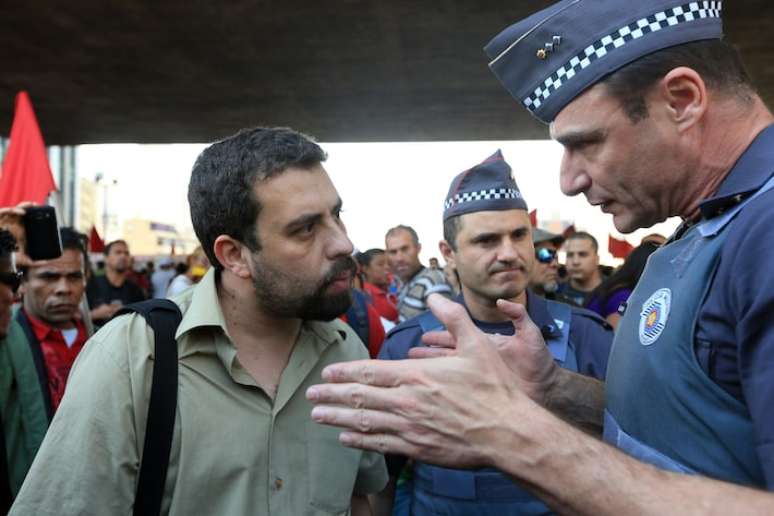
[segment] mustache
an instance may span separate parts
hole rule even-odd
[[[526,268],[524,264],[519,262],[497,262],[488,270],[492,274],[505,271],[516,270],[526,271]]]
[[[347,256],[336,260],[330,270],[325,276],[322,282],[323,287],[334,282],[342,273],[349,272],[353,277],[357,270],[357,265],[353,259]]]

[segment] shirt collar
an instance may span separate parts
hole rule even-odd
[[[39,342],[43,342],[49,339],[49,335],[55,332],[61,332],[60,330],[50,325],[44,321],[33,316],[22,307],[21,309],[25,317],[26,317],[35,336]],[[80,335],[85,333],[85,325],[79,319],[74,319],[73,322]]]
[[[700,205],[700,209],[704,218],[711,218],[721,214],[727,209],[736,205],[762,186],[774,174],[774,125],[770,125],[758,134],[751,144],[740,157],[721,184],[716,194],[705,200]]]
[[[203,327],[218,327],[226,334],[228,333],[217,293],[215,268],[211,268],[193,289],[188,309],[185,312],[176,333],[176,339],[178,339],[184,334],[196,328]]]

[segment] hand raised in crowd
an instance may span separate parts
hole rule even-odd
[[[34,203],[25,201],[14,207],[6,207],[0,208],[0,227],[9,231],[13,234],[17,242],[18,248],[15,259],[17,267],[29,265],[31,260],[26,253],[26,237],[23,219],[27,208],[35,205]]]
[[[546,363],[536,341],[540,334],[523,311],[509,304],[500,306],[514,316],[518,335],[508,338],[500,337],[493,339],[476,328],[462,306],[436,295],[428,302],[433,312],[450,331],[427,336],[429,342],[446,347],[438,353],[446,356],[423,360],[381,361],[362,361],[334,364],[323,371],[323,378],[330,383],[311,387],[306,394],[309,400],[318,405],[311,414],[315,421],[345,428],[339,439],[347,446],[411,456],[425,462],[457,467],[478,467],[494,464],[497,452],[492,445],[501,431],[521,427],[524,443],[513,442],[514,446],[528,446],[536,429],[531,427],[541,418],[533,417],[533,412],[548,414],[538,408],[521,387],[539,398],[544,388],[538,386],[551,376],[552,365]],[[534,363],[523,368],[515,363],[519,357],[531,357]],[[512,367],[524,370],[526,379],[517,380]],[[513,362],[509,366],[503,355]]]

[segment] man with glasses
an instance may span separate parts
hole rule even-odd
[[[560,292],[559,273],[558,251],[564,241],[563,237],[538,228],[532,228],[532,239],[535,250],[535,261],[530,280],[529,288],[536,294],[553,301],[557,301],[578,306],[575,302]]]
[[[537,264],[526,203],[511,175],[511,169],[499,151],[481,163],[453,179],[444,207],[444,240],[438,245],[446,261],[458,270],[462,292],[456,301],[465,306],[477,327],[489,334],[514,335],[514,324],[495,305],[500,298],[526,305],[529,315],[538,327],[556,362],[567,369],[603,379],[613,334],[603,320],[591,312],[540,297],[527,289],[532,273]],[[411,514],[417,516],[435,514],[466,515],[541,514],[548,510],[541,502],[513,484],[510,478],[491,468],[474,471],[453,470],[416,462],[413,466]],[[442,324],[429,311],[394,328],[382,349],[380,358],[393,360],[406,358],[410,349],[420,346],[423,332],[442,328]],[[388,467],[393,481],[407,460],[402,457],[388,456]]]

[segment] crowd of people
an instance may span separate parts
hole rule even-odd
[[[638,7],[641,17],[602,4],[565,0],[505,30],[486,48],[497,78],[539,119],[551,125],[551,135],[565,147],[561,189],[568,195],[582,194],[611,214],[618,229],[627,233],[677,214],[685,221],[672,238],[649,234],[617,269],[600,265],[599,244],[588,231],[560,235],[532,226],[527,202],[500,150],[453,178],[436,216],[444,237],[425,266],[419,236],[409,224],[386,229],[383,248],[356,251],[340,217],[343,202],[323,166],[328,156],[313,139],[291,129],[258,127],[241,131],[206,148],[194,162],[187,196],[199,246],[182,264],[167,256],[135,267],[126,240],[110,241],[95,268],[85,236],[68,227],[60,228],[61,256],[37,261],[25,253],[24,205],[0,208],[0,507],[14,515],[195,514],[510,515],[567,514],[771,514],[774,476],[771,373],[772,297],[765,251],[773,228],[768,222],[774,118],[749,84],[737,53],[719,37],[720,3],[662,1]],[[582,17],[594,42],[555,35]],[[534,65],[564,58],[569,69]]]

